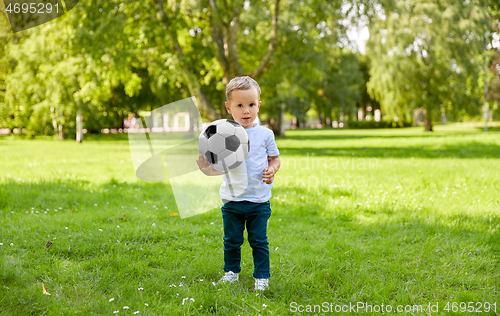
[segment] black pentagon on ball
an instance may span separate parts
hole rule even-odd
[[[227,119],[227,122],[237,127],[242,126],[240,124],[232,120]]]
[[[204,133],[207,139],[208,139],[215,134],[216,134],[217,130],[216,126],[215,125],[211,125],[207,127]]]
[[[218,162],[218,159],[217,154],[215,154],[209,151],[208,150],[205,154],[205,155],[207,158],[210,164],[214,164]]]
[[[240,141],[238,137],[235,135],[231,135],[233,136],[226,137],[225,140],[225,148],[230,151],[234,152],[238,149],[240,145]]]

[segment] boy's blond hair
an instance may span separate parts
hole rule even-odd
[[[232,92],[232,91],[237,89],[240,90],[247,90],[251,88],[253,85],[257,90],[260,97],[261,89],[258,83],[252,78],[248,76],[242,76],[240,77],[236,77],[231,80],[228,84],[226,88],[226,98],[228,103],[229,101],[230,96]]]

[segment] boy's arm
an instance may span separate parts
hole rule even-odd
[[[276,173],[280,167],[280,160],[279,156],[268,156],[269,165],[271,168],[272,166]]]
[[[263,180],[266,184],[270,184],[274,181],[274,176],[279,169],[280,167],[280,160],[279,156],[268,156],[269,167],[264,168],[263,173]]]

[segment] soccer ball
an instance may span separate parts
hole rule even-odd
[[[250,144],[248,135],[243,127],[238,123],[234,121],[226,119],[220,119],[209,124],[201,133],[198,140],[198,149],[200,154],[204,155],[213,166],[213,170],[221,172],[227,172],[240,166],[244,161],[248,155]]]

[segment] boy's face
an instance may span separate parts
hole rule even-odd
[[[233,115],[233,119],[245,128],[249,128],[253,127],[253,123],[256,118],[260,108],[261,103],[260,98],[258,92],[256,88],[252,86],[249,90],[233,90],[231,93],[229,102],[225,102],[226,108],[229,114]]]

